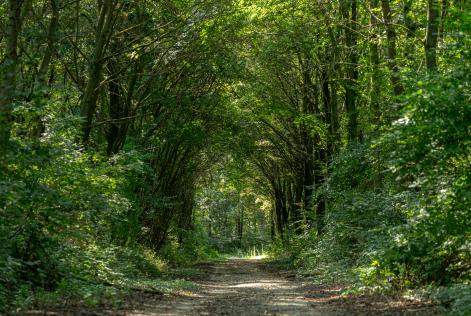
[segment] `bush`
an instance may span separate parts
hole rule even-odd
[[[408,203],[406,212],[408,216],[406,223],[391,230],[392,240],[391,247],[380,256],[383,267],[395,274],[398,286],[433,283],[444,285],[460,280],[469,280],[471,268],[471,245],[469,241],[471,236],[471,176],[471,140],[469,126],[471,119],[471,106],[465,82],[469,82],[470,74],[458,71],[447,75],[437,75],[429,78],[424,82],[420,82],[417,90],[410,93],[407,98],[407,104],[404,115],[378,143],[389,155],[386,165],[396,178],[395,192],[408,191],[416,192],[416,198],[413,203]]]
[[[96,154],[84,153],[78,148],[53,141],[55,135],[51,134],[42,141],[33,140],[14,143],[6,170],[0,170],[0,306],[6,310],[31,303],[32,293],[38,289],[53,291],[67,278],[74,273],[81,276],[89,270],[96,274],[97,261],[91,262],[88,270],[83,268],[88,259],[87,255],[97,239],[107,246],[109,251],[115,251],[110,245],[127,242],[130,236],[116,228],[125,225],[129,218],[129,210],[134,208],[132,200],[128,198],[122,189],[125,185],[123,174],[126,169],[111,164],[104,158]]]
[[[377,138],[363,144],[354,144],[345,148],[334,157],[327,180],[318,192],[327,198],[328,206],[325,231],[321,238],[314,234],[299,237],[281,248],[289,248],[288,255],[303,274],[315,274],[317,279],[356,281],[357,289],[385,292],[402,292],[428,285],[437,290],[435,296],[438,301],[445,302],[457,316],[469,313],[469,283],[471,279],[471,182],[471,106],[469,91],[470,73],[458,70],[452,73],[430,76],[413,86],[404,99],[403,116],[382,132]]]

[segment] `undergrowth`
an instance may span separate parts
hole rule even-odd
[[[142,247],[126,247],[90,245],[80,249],[69,249],[66,263],[68,268],[54,289],[36,288],[33,283],[23,282],[14,292],[6,293],[10,302],[3,307],[5,313],[12,314],[35,307],[40,309],[63,308],[78,306],[93,308],[102,307],[117,308],[126,302],[126,298],[142,291],[156,295],[169,294],[195,289],[196,285],[190,280],[198,271],[194,269],[181,267],[177,268],[174,263],[170,266],[167,261],[157,256],[152,252]]]
[[[188,231],[184,247],[170,235],[168,243],[158,254],[139,240],[140,234],[136,224],[140,211],[140,205],[129,192],[146,171],[138,166],[144,164],[142,158],[131,152],[112,158],[116,160],[126,159],[127,164],[117,165],[102,155],[85,153],[78,148],[65,148],[59,143],[45,141],[41,143],[16,144],[6,173],[0,170],[0,258],[0,314],[10,314],[37,306],[85,305],[94,307],[103,305],[118,306],[123,303],[127,295],[143,290],[158,293],[171,293],[190,289],[195,286],[190,280],[192,269],[187,269],[184,274],[174,270],[178,267],[219,256],[199,241],[197,233]]]

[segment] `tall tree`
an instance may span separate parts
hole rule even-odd
[[[50,0],[51,16],[48,27],[47,32],[46,38],[47,46],[43,55],[38,72],[38,82],[42,85],[45,83],[47,74],[55,51],[55,47],[57,40],[57,34],[59,23],[59,0]]]
[[[369,28],[370,26],[369,48],[370,52],[371,72],[371,81],[370,104],[375,120],[374,124],[376,129],[380,126],[381,111],[380,108],[380,94],[381,90],[380,81],[380,64],[379,41],[379,36],[377,33],[378,25],[381,23],[377,16],[378,0],[370,0],[369,8],[370,10],[370,21]]]
[[[388,65],[390,72],[390,76],[391,84],[393,89],[394,95],[399,96],[403,91],[403,87],[401,82],[399,69],[396,58],[397,58],[396,41],[396,33],[393,22],[392,17],[392,13],[389,0],[381,0],[381,4],[383,16],[383,21],[386,29],[387,43],[387,51]]]
[[[100,86],[100,80],[102,75],[102,71],[105,60],[104,59],[105,51],[112,36],[114,24],[116,21],[116,15],[118,10],[116,6],[118,1],[114,0],[104,0],[102,1],[98,1],[99,14],[94,36],[94,45],[93,52],[89,59],[88,68],[88,77],[81,101],[81,116],[83,119],[81,130],[81,141],[85,144],[87,144],[89,140],[92,127],[92,121],[96,109]]]
[[[437,69],[437,51],[439,24],[439,7],[438,0],[428,0],[427,5],[427,20],[426,37],[424,45],[425,47],[425,62],[428,72],[435,72]]]
[[[7,3],[8,19],[5,34],[6,39],[5,56],[3,62],[0,66],[0,122],[0,163],[2,166],[6,155],[11,130],[13,104],[15,100],[17,84],[18,48],[18,43],[22,25],[22,8],[26,2],[22,0],[9,0]]]
[[[358,141],[360,134],[358,124],[358,114],[357,97],[358,63],[357,40],[358,39],[357,2],[356,0],[348,0],[343,9],[346,22],[345,34],[348,60],[346,68],[345,99],[345,106],[348,117],[348,124],[347,128],[349,140],[352,141]]]

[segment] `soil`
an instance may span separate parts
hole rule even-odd
[[[342,295],[343,287],[335,284],[323,285],[314,285],[310,282],[295,277],[293,273],[281,270],[260,260],[246,259],[234,259],[226,262],[201,265],[197,268],[202,272],[196,282],[199,286],[197,290],[172,296],[139,293],[128,301],[120,310],[110,310],[102,309],[97,311],[73,310],[42,312],[41,315],[115,315],[138,316],[170,315],[174,316],[185,315],[227,315],[231,316],[274,315],[323,315],[327,316],[344,315],[441,315],[438,310],[430,304],[399,298],[376,296],[347,297]]]

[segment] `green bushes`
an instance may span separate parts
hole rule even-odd
[[[430,77],[424,82],[420,82],[416,90],[409,94],[403,118],[391,128],[377,144],[385,147],[385,153],[389,154],[387,165],[395,178],[395,192],[411,191],[416,192],[416,199],[407,205],[407,223],[391,230],[393,241],[388,250],[384,252],[382,264],[395,275],[399,284],[416,286],[431,283],[442,285],[460,280],[469,281],[471,273],[471,250],[469,241],[471,236],[471,197],[469,193],[471,189],[471,137],[470,133],[471,107],[469,100],[469,74],[458,71],[447,75]]]
[[[456,315],[465,315],[470,309],[468,289],[471,279],[471,132],[470,74],[459,70],[448,74],[429,76],[410,88],[404,99],[405,104],[401,116],[371,142],[349,146],[337,154],[330,165],[329,176],[325,184],[317,193],[326,196],[328,203],[325,233],[319,240],[317,236],[299,237],[289,247],[295,263],[302,273],[313,274],[320,278],[354,281],[359,289],[387,292],[403,292],[432,285],[429,297],[448,305]]]
[[[131,228],[132,216],[136,208],[133,201],[125,190],[129,186],[123,175],[132,175],[125,164],[110,164],[105,158],[95,154],[84,153],[77,147],[56,142],[57,133],[62,133],[62,139],[67,142],[66,131],[58,128],[42,141],[18,138],[10,154],[7,169],[0,171],[0,304],[6,311],[30,304],[34,301],[34,293],[40,290],[53,291],[74,280],[85,282],[113,282],[126,273],[147,271],[155,273],[157,268],[142,257],[144,252],[136,246],[136,235]],[[113,246],[126,243],[138,250]],[[117,271],[123,275],[113,275]]]
[[[451,312],[450,314],[457,316],[465,316],[471,314],[471,287],[469,283],[463,284],[452,284],[445,287],[437,287],[427,288],[423,289],[422,295],[435,301],[439,302]]]
[[[67,148],[51,140],[34,143],[23,141],[16,144],[16,151],[11,155],[8,169],[1,174],[0,189],[0,313],[26,308],[36,304],[60,305],[64,300],[81,304],[96,306],[102,304],[121,304],[124,296],[133,289],[144,289],[154,291],[172,291],[191,286],[189,282],[163,280],[167,260],[177,265],[216,256],[198,230],[181,233],[170,232],[169,242],[159,254],[143,246],[138,239],[141,235],[140,207],[134,190],[142,185],[142,179],[149,171],[144,156],[134,151],[124,152],[110,159],[93,152],[85,152],[68,144]],[[176,239],[178,235],[184,238],[184,245],[180,245]]]

